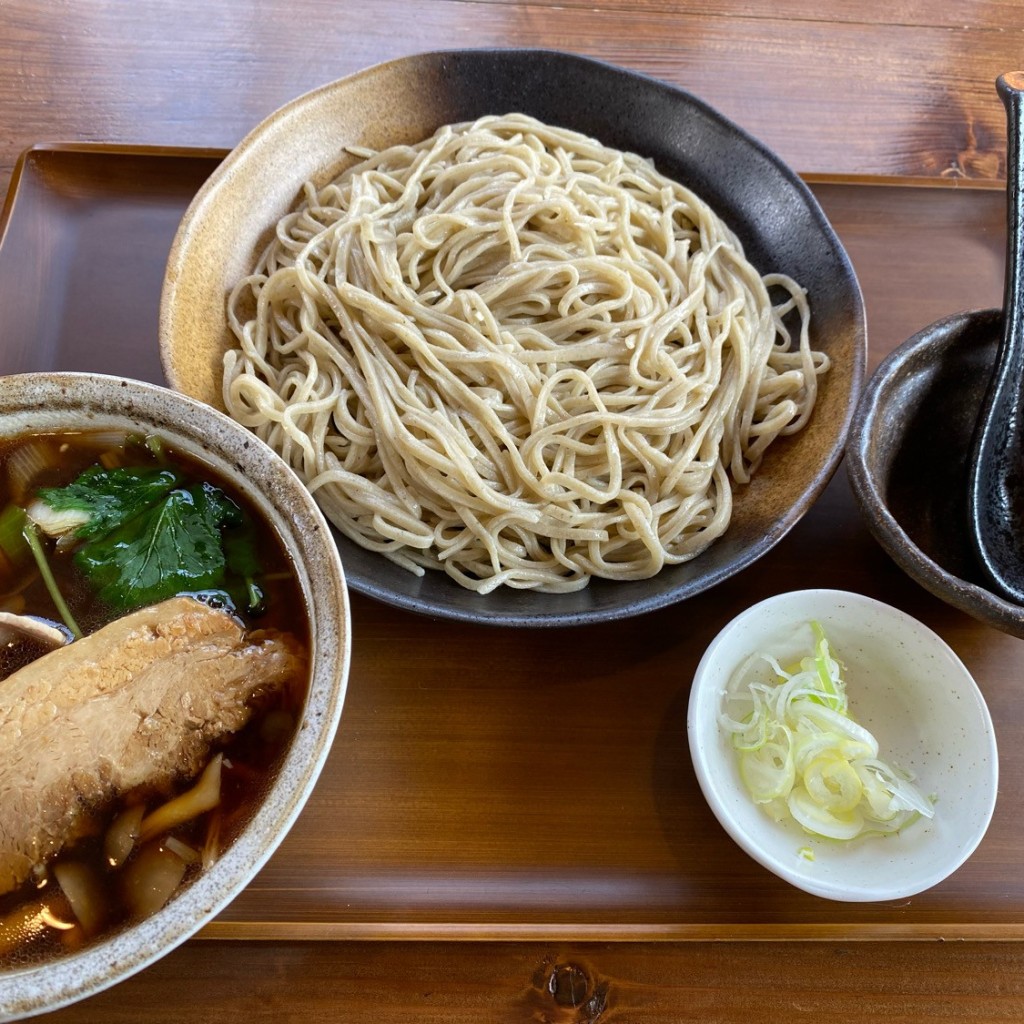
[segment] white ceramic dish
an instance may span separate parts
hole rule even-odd
[[[689,744],[696,776],[710,807],[725,830],[754,860],[798,888],[825,898],[853,902],[880,901],[906,898],[940,883],[967,860],[984,837],[995,806],[998,778],[997,747],[993,724],[981,692],[963,663],[939,636],[911,616],[873,599],[840,590],[809,590],[782,594],[757,604],[730,622],[713,641],[699,664],[692,687],[688,715]],[[754,803],[740,779],[736,752],[718,722],[722,692],[735,669],[751,652],[774,652],[783,660],[795,629],[812,619],[821,622],[835,655],[846,667],[847,692],[853,717],[877,737],[882,758],[914,774],[920,791],[937,798],[935,818],[917,820],[896,835],[866,836],[847,842],[812,837],[791,820],[778,824]]]
[[[0,1021],[16,1020],[58,1008],[98,992],[134,974],[192,936],[243,889],[273,853],[306,803],[331,746],[342,711],[347,682],[351,641],[348,598],[341,564],[325,520],[296,476],[271,450],[223,414],[174,392],[148,384],[95,374],[43,373],[8,376],[0,379],[0,439],[37,431],[124,429],[156,433],[178,450],[211,466],[255,502],[277,530],[296,566],[308,608],[313,646],[310,684],[302,723],[268,792],[249,823],[215,863],[157,913],[111,937],[58,960],[20,970],[0,971]]]

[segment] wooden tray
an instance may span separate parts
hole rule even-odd
[[[1018,814],[1024,775],[1024,646],[936,601],[899,571],[866,533],[841,470],[813,510],[779,546],[750,569],[696,599],[638,619],[590,628],[531,631],[472,627],[420,618],[353,595],[354,648],[349,696],[335,746],[312,799],[284,844],[249,888],[202,933],[216,938],[657,939],[1024,937],[1024,876],[1019,867],[1024,825]],[[726,837],[701,798],[690,764],[685,725],[690,679],[705,646],[733,615],[769,594],[812,585],[859,591],[907,610],[943,635],[977,677],[996,723],[1002,763],[999,802],[989,833],[972,859],[946,882],[914,899],[875,905],[841,905],[800,893],[755,864]],[[155,342],[162,268],[179,217],[222,153],[64,145],[33,148],[20,160],[0,222],[0,372],[88,368],[163,382]],[[946,313],[1001,303],[1005,202],[1001,191],[815,180],[812,185],[847,247],[865,289],[871,337],[871,366],[908,335]]]

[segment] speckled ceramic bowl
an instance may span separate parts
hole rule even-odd
[[[848,439],[847,466],[852,487],[869,529],[885,550],[904,571],[933,594],[984,623],[1024,639],[1024,608],[991,590],[973,551],[967,527],[967,464],[975,425],[993,367],[1002,324],[1001,310],[957,314],[931,325],[907,340],[880,364],[869,380],[858,405]]]
[[[279,845],[309,796],[332,743],[341,714],[347,682],[351,639],[346,585],[338,554],[322,515],[294,474],[264,445],[224,415],[175,392],[144,383],[91,374],[55,373],[0,377],[0,439],[29,432],[112,428],[154,431],[179,450],[213,467],[261,507],[293,557],[307,602],[313,645],[311,682],[303,720],[278,775],[250,823],[216,863],[153,916],[107,940],[43,966],[0,973],[0,1020],[13,1020],[52,1010],[100,991],[134,974],[190,937],[243,889]]]
[[[691,689],[687,730],[695,772],[708,803],[725,830],[751,857],[788,882],[818,896],[850,903],[902,899],[936,885],[964,864],[983,839],[994,811],[998,782],[996,734],[983,696],[963,663],[938,635],[904,612],[858,594],[828,590],[808,590],[781,594],[751,607],[727,625],[708,648],[699,665]],[[785,665],[809,652],[794,644],[794,634],[812,619],[821,622],[836,658],[843,663],[851,714],[878,739],[880,758],[913,774],[922,793],[936,798],[934,818],[915,821],[894,835],[862,837],[846,842],[809,836],[791,819],[777,823],[753,802],[740,777],[736,751],[718,721],[722,692],[732,674],[751,653],[770,652]]]
[[[634,73],[572,54],[529,50],[471,50],[421,54],[380,65],[295,99],[260,123],[223,162],[188,209],[170,253],[161,305],[160,334],[163,367],[171,386],[221,408],[221,357],[231,341],[225,314],[228,291],[251,269],[278,219],[293,206],[305,181],[327,183],[346,163],[345,146],[380,147],[423,140],[444,124],[517,111],[594,136],[606,144],[652,158],[661,171],[693,188],[731,224],[758,270],[786,272],[808,289],[812,313],[811,342],[833,356],[833,369],[822,381],[819,401],[807,430],[774,445],[751,485],[736,489],[733,521],[727,534],[696,560],[635,583],[596,581],[578,593],[551,595],[502,588],[482,598],[437,571],[420,578],[338,536],[350,587],[401,607],[437,616],[503,625],[556,626],[614,619],[654,609],[699,593],[739,571],[770,550],[800,519],[824,488],[837,465],[864,370],[866,346],[865,315],[857,280],[844,250],[812,194],[796,174],[756,140],[689,93]]]

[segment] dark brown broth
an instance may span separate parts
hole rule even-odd
[[[220,745],[224,755],[220,807],[175,830],[174,836],[195,849],[203,850],[214,815],[219,829],[218,847],[222,852],[244,827],[268,789],[299,722],[308,686],[308,671],[279,692],[261,700],[246,728]],[[161,457],[191,482],[204,480],[217,485],[248,514],[257,531],[262,573],[260,581],[266,596],[265,613],[248,621],[238,613],[248,629],[273,629],[293,635],[308,652],[310,640],[305,601],[293,564],[279,536],[243,494],[208,467],[165,447]],[[122,894],[123,870],[112,870],[106,862],[102,842],[108,826],[126,806],[143,799],[149,811],[174,794],[125,794],[110,806],[91,809],[92,832],[62,851],[57,859],[89,863],[102,880],[109,918],[103,931],[86,941],[94,942],[132,923]],[[103,606],[94,595],[92,586],[73,564],[71,554],[53,551],[47,556],[61,591],[84,633],[92,632],[122,614]],[[82,946],[80,931],[50,930],[13,950],[0,950],[0,969],[26,966]],[[98,451],[90,434],[55,436],[61,445],[60,472],[48,472],[39,486],[62,486],[97,461]],[[0,603],[15,593],[24,604],[23,612],[57,622],[61,619],[33,563],[13,586],[0,586]],[[30,879],[20,889],[0,897],[0,919],[60,888],[48,871],[41,885]],[[0,648],[0,680],[43,652],[34,642]],[[10,455],[23,441],[0,442],[1,508],[8,503],[5,466]],[[151,465],[142,446],[123,465]],[[201,865],[189,865],[183,886],[201,874]],[[196,780],[182,779],[174,792],[187,790]],[[56,916],[69,917],[65,904]],[[54,908],[62,905],[58,894]]]

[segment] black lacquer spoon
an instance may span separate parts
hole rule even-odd
[[[1002,334],[993,375],[977,421],[968,471],[968,515],[970,536],[979,562],[995,587],[1010,599],[1024,604],[1024,162],[1021,151],[1024,126],[1024,71],[1001,75],[996,86],[1007,112],[1007,247]]]

